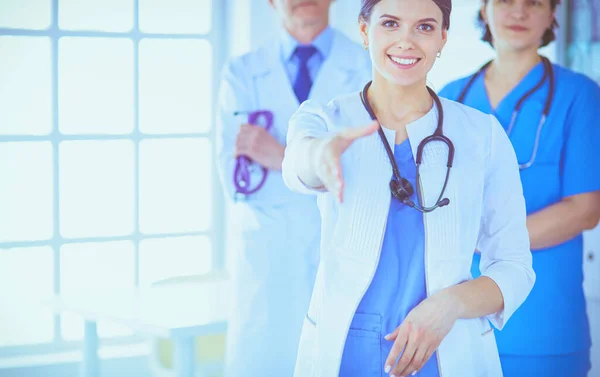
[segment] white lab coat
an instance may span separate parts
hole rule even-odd
[[[444,288],[471,279],[470,269],[473,251],[476,247],[482,252],[481,271],[497,283],[504,298],[504,309],[485,318],[458,320],[440,345],[437,353],[440,375],[444,377],[502,377],[494,335],[488,320],[500,330],[529,294],[535,280],[527,230],[525,206],[515,153],[506,134],[495,118],[455,102],[441,98],[444,110],[444,133],[454,143],[456,153],[445,195],[451,204],[424,215],[426,284],[428,296]],[[391,198],[388,184],[392,175],[391,165],[379,136],[375,133],[357,141],[342,155],[342,166],[345,183],[344,202],[339,206],[329,193],[318,193],[318,201],[322,216],[321,256],[314,291],[303,329],[295,373],[296,377],[329,377],[338,375],[344,345],[351,319],[375,272],[379,259]],[[345,128],[368,125],[370,118],[362,105],[358,92],[335,99],[327,107],[307,101],[291,119],[283,173],[286,184],[297,193],[315,193],[299,181],[294,162],[305,156],[296,142],[305,137],[322,137]],[[442,142],[433,142],[426,147],[420,171],[421,189],[426,207],[435,204],[445,179],[448,148]],[[433,134],[437,124],[437,112],[432,112],[426,121],[407,125],[407,132],[414,155],[422,139]],[[384,128],[390,146],[395,142],[395,132]]]
[[[233,219],[237,226],[231,233],[239,238],[235,244],[232,275],[235,287],[233,313],[228,326],[226,368],[226,376],[269,377],[292,377],[304,315],[308,307],[316,273],[320,232],[320,218],[314,197],[293,193],[285,186],[280,172],[270,171],[266,182],[261,190],[233,206]],[[233,194],[234,145],[242,118],[233,116],[234,111],[271,110],[274,114],[274,124],[271,132],[280,143],[285,145],[289,119],[299,106],[280,57],[280,41],[275,42],[231,61],[224,69],[220,97],[218,140],[218,165],[222,182],[230,198]],[[362,87],[372,77],[369,56],[360,46],[335,30],[330,55],[323,63],[314,82],[309,98],[326,103],[338,95],[355,91]]]

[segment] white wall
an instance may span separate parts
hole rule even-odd
[[[276,36],[279,29],[276,14],[270,6],[268,0],[230,0],[228,3],[228,16],[232,21],[228,25],[226,32],[229,32],[229,49],[231,55],[236,56],[244,53],[259,46],[270,38]]]
[[[343,31],[350,38],[358,43],[363,43],[361,42],[358,30],[358,17],[360,9],[360,0],[338,0],[333,3],[331,10],[330,19],[331,25],[339,30]]]

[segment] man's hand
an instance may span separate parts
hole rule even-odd
[[[254,161],[270,170],[281,170],[285,147],[278,142],[264,127],[250,124],[242,124],[236,140],[235,157],[246,156]]]

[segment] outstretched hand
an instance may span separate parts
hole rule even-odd
[[[341,166],[341,156],[356,140],[370,135],[378,130],[379,126],[378,121],[374,121],[366,126],[348,129],[340,132],[331,138],[324,141],[318,148],[316,152],[315,167],[315,171],[318,177],[328,191],[332,193],[339,202],[343,202],[344,181]]]

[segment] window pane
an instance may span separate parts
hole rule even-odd
[[[69,30],[97,30],[102,31],[125,32],[130,31],[133,27],[134,14],[133,13],[133,0],[60,0],[59,13],[59,28]]]
[[[11,28],[34,29],[40,30],[48,28],[51,24],[51,0],[2,0],[0,3],[0,28]]]
[[[45,135],[51,133],[53,116],[52,109],[51,50],[50,38],[42,37],[24,37],[0,36],[0,135]]]
[[[134,216],[134,143],[125,139],[115,141],[78,141],[62,142],[59,149],[60,219],[60,230],[62,235],[67,238],[128,235],[133,232]]]
[[[209,237],[182,237],[178,238],[155,239],[142,241],[140,245],[140,286],[148,286],[160,280],[171,277],[208,273],[211,269],[211,245]]]
[[[61,249],[61,290],[65,295],[89,291],[91,295],[95,291],[103,289],[132,289],[135,285],[134,266],[135,260],[133,243],[128,241],[93,243],[64,245]],[[65,315],[61,319],[63,338],[67,340],[79,340],[83,338],[83,321],[78,315]],[[111,337],[131,334],[131,330],[125,327],[98,321],[98,332],[101,337]]]
[[[145,234],[202,231],[207,231],[211,225],[213,195],[212,190],[213,179],[212,168],[212,154],[210,141],[203,139],[186,139],[184,140],[145,140],[140,143],[140,230]]]
[[[197,40],[143,40],[140,45],[140,128],[142,132],[153,134],[206,132],[211,128],[212,112],[212,50],[210,45],[207,41]]]
[[[0,242],[40,240],[46,240],[51,238],[53,234],[53,151],[51,142],[2,142],[0,148]]]
[[[197,33],[204,34],[209,32],[211,28],[212,10],[212,0],[139,0],[140,31],[148,33]]]
[[[43,299],[51,297],[54,285],[53,252],[50,247],[0,249],[0,307],[0,346],[12,346],[51,342],[53,338],[53,315],[50,309],[42,304]]]
[[[127,39],[80,38],[61,38],[59,44],[60,51],[59,74],[59,127],[61,132],[68,134],[124,134],[132,132],[134,123],[133,46],[132,41]]]

